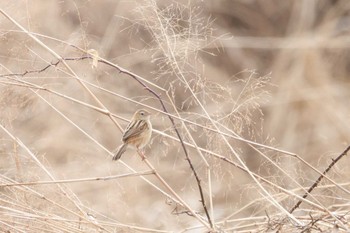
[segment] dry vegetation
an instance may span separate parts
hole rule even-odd
[[[0,231],[9,233],[20,232],[324,232],[349,232],[350,174],[347,152],[335,160],[350,145],[350,69],[350,18],[350,0],[281,0],[144,1],[2,0],[0,4],[0,153]],[[152,141],[145,151],[147,158],[144,162],[135,151],[128,150],[118,162],[112,162],[113,150],[119,145],[122,132],[133,112],[140,107],[151,110],[154,129]],[[304,200],[303,196],[314,183],[315,187]],[[326,176],[320,175],[328,168]],[[301,206],[294,206],[301,200]]]

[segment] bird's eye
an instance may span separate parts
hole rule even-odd
[[[143,116],[144,114],[144,112],[142,112],[139,114]]]

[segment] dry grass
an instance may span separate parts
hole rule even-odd
[[[347,156],[343,156],[304,200],[303,195],[329,165],[350,144],[349,75],[349,21],[347,16],[350,6],[347,0],[294,1],[290,0],[238,1],[100,1],[17,1],[0,2],[0,128],[2,161],[0,165],[0,232],[289,232],[349,232],[349,173]],[[146,150],[147,159],[143,162],[135,151],[128,151],[118,163],[111,160],[112,152],[120,143],[121,133],[132,113],[141,106],[153,112],[154,131],[151,144]],[[290,211],[301,199],[303,203],[294,211]]]

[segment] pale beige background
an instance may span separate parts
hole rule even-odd
[[[188,27],[188,15],[193,15],[193,23],[203,35],[177,41],[175,50],[186,77],[211,115],[245,138],[298,154],[321,171],[346,148],[350,140],[349,17],[350,3],[346,1],[294,1],[290,0],[238,1],[215,1],[178,1],[156,1],[160,11],[170,11],[164,15],[183,18],[178,23],[179,27]],[[147,7],[141,8],[147,1],[18,1],[0,1],[0,8],[27,29],[33,32],[60,40],[56,41],[38,36],[49,47],[63,57],[78,57],[84,54],[61,42],[63,41],[86,49],[95,49],[103,57],[166,89],[172,89],[175,103],[182,117],[210,127],[209,121],[198,115],[203,113],[176,75],[170,72],[173,64],[159,63],[164,57],[149,27],[156,26],[152,13]],[[31,90],[2,82],[0,86],[0,122],[35,154],[56,179],[70,179],[106,176],[131,172],[120,163],[112,162],[109,154],[65,119],[61,113],[108,150],[114,150],[120,143],[121,132],[107,116],[45,91],[37,92],[58,110],[56,111]],[[172,214],[174,207],[161,193],[136,176],[112,181],[82,182],[67,185],[88,212],[94,213],[98,220],[169,231],[178,231],[200,224],[196,219],[185,214],[177,215]],[[257,201],[262,197],[261,191],[246,173],[206,154],[212,174],[212,191],[215,220],[219,221],[256,199],[256,204],[238,213],[231,219],[264,216],[266,200]],[[151,145],[146,148],[146,153],[155,168],[181,197],[204,217],[196,183],[179,143],[155,133]],[[40,69],[57,60],[0,14],[0,74],[15,73]],[[80,78],[118,94],[160,109],[158,101],[132,79],[103,64],[93,69],[89,60],[68,62]],[[35,164],[26,151],[16,143],[1,129],[1,175],[20,181],[49,180],[48,176]],[[93,105],[97,105],[78,82],[65,73],[66,69],[60,64],[59,69],[51,68],[44,72],[27,75],[24,79]],[[229,139],[249,168],[285,188],[297,188],[286,175],[244,143]],[[299,161],[287,155],[264,149],[265,154],[307,188],[319,176]],[[13,192],[18,202],[33,209],[77,221],[77,217],[38,198],[15,189],[0,189],[5,196],[0,205],[21,209],[4,201]],[[89,86],[93,92],[113,114],[129,119],[139,106],[114,95]],[[195,127],[190,130],[199,146],[236,161],[217,134]],[[80,213],[54,185],[33,186],[39,192],[75,212]],[[205,196],[209,197],[206,167],[196,150],[188,148],[192,160],[202,179]],[[330,174],[336,182],[347,182],[349,158],[345,156]],[[138,171],[149,170],[134,151],[129,151],[123,155],[123,161]],[[152,118],[155,129],[175,136],[168,118],[160,113]],[[337,189],[325,193],[320,190],[320,199],[326,206],[337,202],[334,198],[348,197]],[[28,232],[37,232],[33,220],[23,220],[29,227]],[[288,209],[296,202],[293,198],[281,203]],[[116,228],[107,226],[111,232],[133,231],[120,227]],[[21,219],[3,217],[6,222],[20,223]],[[246,104],[235,113],[234,103]],[[278,212],[274,207],[266,207],[272,214]],[[154,176],[149,176],[160,187],[164,188]],[[50,226],[42,226],[41,230],[49,232]],[[97,230],[89,225],[85,227],[91,231]],[[267,188],[272,194],[280,191]],[[123,128],[127,122],[118,121]],[[168,109],[173,112],[171,106],[167,100]],[[180,132],[185,135],[184,129],[180,127]],[[6,224],[1,229],[10,229]],[[230,117],[220,118],[230,113]],[[222,91],[217,85],[225,87]]]

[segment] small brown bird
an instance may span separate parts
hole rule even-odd
[[[152,125],[150,121],[150,113],[143,109],[139,109],[141,110],[136,111],[133,116],[129,124],[126,128],[123,135],[122,140],[123,144],[118,148],[118,150],[113,157],[113,160],[118,160],[121,156],[126,150],[128,146],[135,147],[138,151],[147,145],[151,138],[152,130]]]

